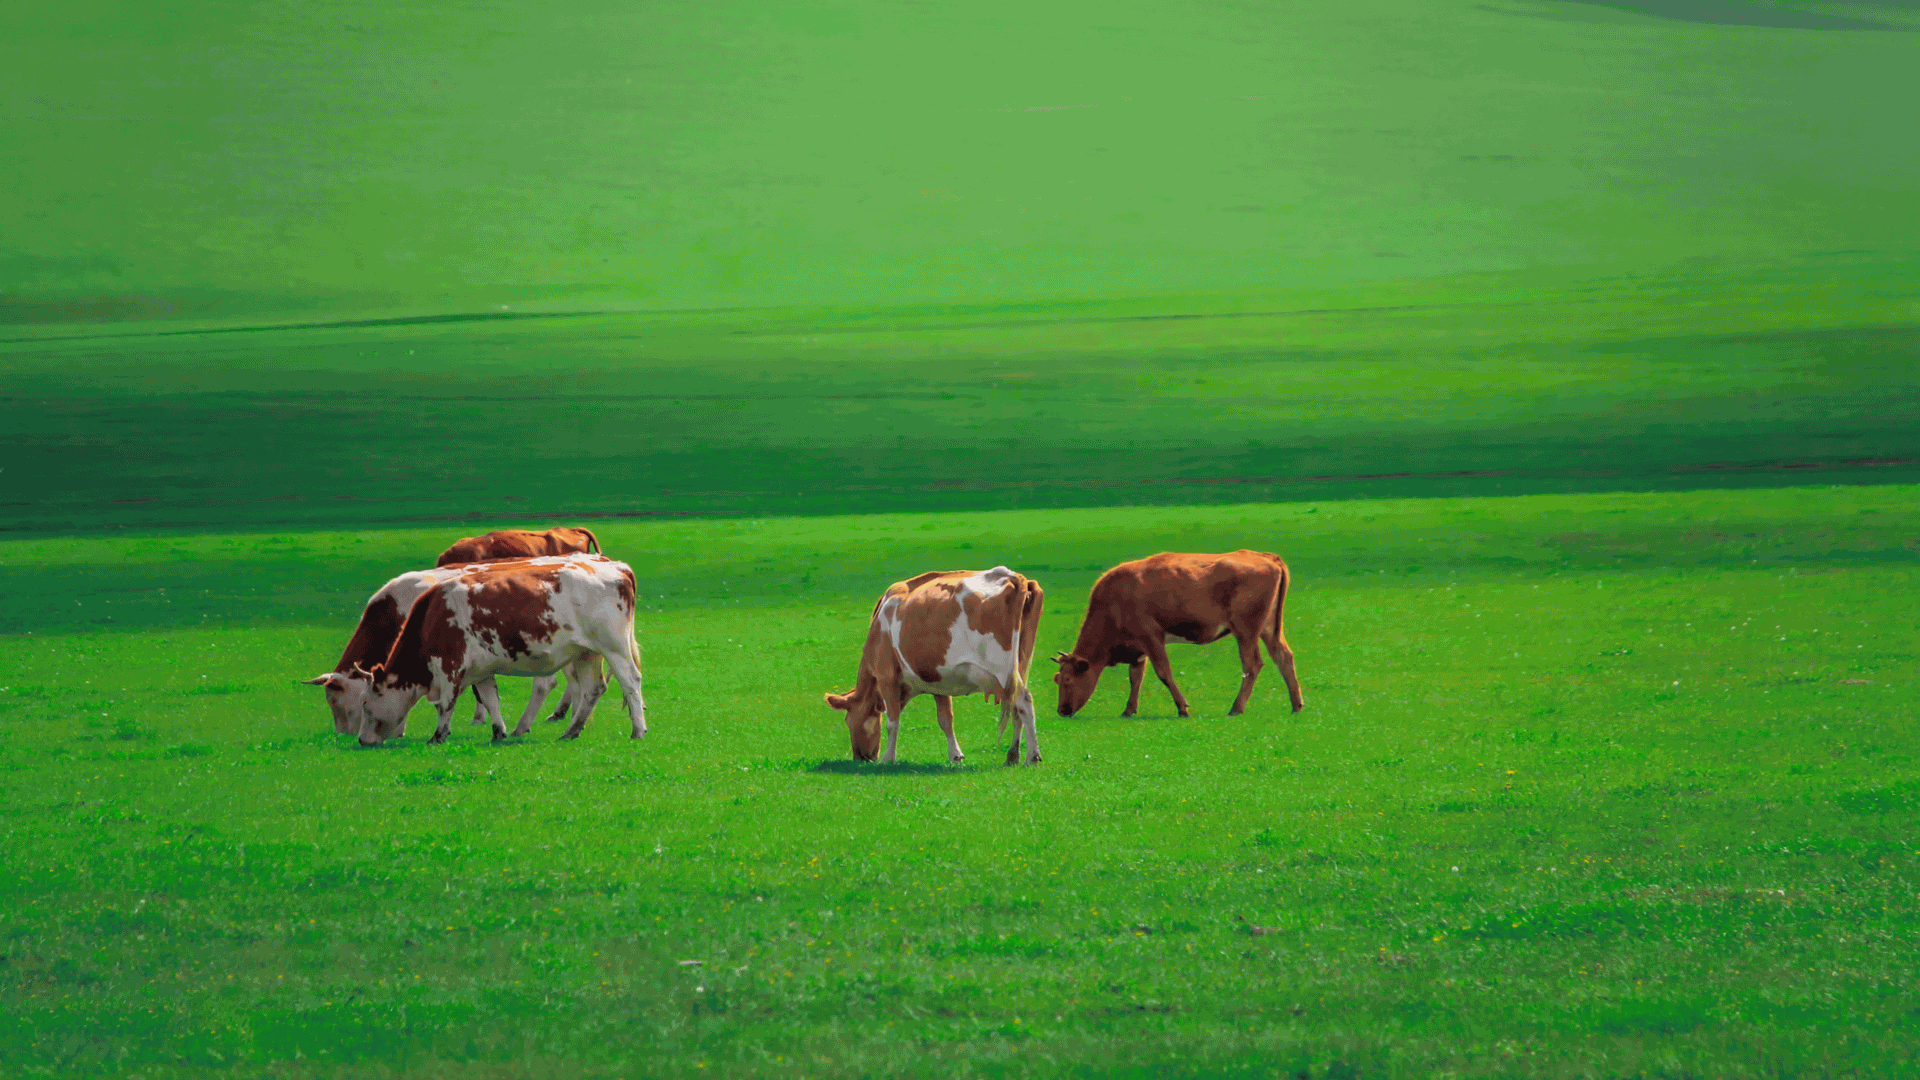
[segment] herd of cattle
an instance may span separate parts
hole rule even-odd
[[[474,723],[490,722],[495,741],[509,736],[500,711],[495,675],[533,677],[533,696],[512,734],[525,735],[564,670],[567,686],[553,719],[573,717],[561,738],[577,738],[608,685],[602,664],[621,685],[634,739],[647,733],[634,626],[638,586],[629,565],[603,557],[593,532],[578,527],[541,532],[508,530],[460,540],[440,556],[434,569],[405,572],[373,594],[335,669],[305,682],[324,687],[337,732],[356,732],[361,743],[374,746],[403,732],[407,712],[425,696],[439,715],[432,742],[445,741],[459,696],[470,687],[476,700]],[[847,694],[825,694],[826,704],[845,713],[855,758],[894,762],[901,711],[915,695],[932,694],[952,763],[965,759],[953,730],[951,698],[977,693],[1000,705],[1000,732],[1015,727],[1006,763],[1018,762],[1024,738],[1028,763],[1041,761],[1029,672],[1045,593],[1038,583],[1004,566],[988,570],[929,572],[889,586],[874,608],[854,687]],[[1059,715],[1071,716],[1087,703],[1106,667],[1126,665],[1132,682],[1124,716],[1136,713],[1145,669],[1150,663],[1184,718],[1189,704],[1174,681],[1165,646],[1172,640],[1204,645],[1231,634],[1239,645],[1243,676],[1230,716],[1245,710],[1262,666],[1260,643],[1280,667],[1294,712],[1305,706],[1281,619],[1290,571],[1276,555],[1243,550],[1224,554],[1161,554],[1115,566],[1097,580],[1074,649],[1054,656]],[[886,747],[880,752],[881,715],[886,719]]]

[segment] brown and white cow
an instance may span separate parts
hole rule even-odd
[[[344,696],[345,677],[357,667],[370,666],[384,661],[398,636],[413,602],[431,586],[460,574],[464,568],[440,568],[404,573],[389,581],[368,600],[358,623],[333,672],[305,682],[325,686],[337,733],[358,731]],[[558,681],[558,676],[550,675],[533,678],[531,699],[521,719],[520,728],[527,729]],[[475,724],[487,722],[478,687],[475,688]],[[569,708],[569,700],[564,698],[553,719],[559,719]]]
[[[1024,731],[1030,763],[1040,762],[1034,707],[1027,681],[1044,595],[1039,584],[1001,565],[985,571],[930,572],[888,587],[874,609],[854,689],[847,694],[825,694],[828,706],[845,712],[855,758],[870,761],[879,756],[880,714],[887,714],[887,738],[883,762],[894,763],[900,716],[905,704],[918,694],[934,695],[937,719],[947,739],[950,763],[965,759],[954,734],[951,698],[978,692],[1001,705],[1000,732],[1004,734],[1011,719],[1016,726],[1006,761],[1015,765]]]
[[[398,733],[410,707],[424,696],[434,703],[439,717],[432,743],[447,739],[452,709],[466,686],[477,686],[492,715],[495,742],[507,736],[490,683],[497,674],[547,675],[566,668],[575,719],[560,738],[577,737],[605,687],[596,674],[602,656],[622,688],[635,739],[646,733],[638,648],[634,637],[635,579],[628,565],[591,554],[473,565],[427,589],[415,600],[397,640],[382,663],[346,674],[342,690],[364,745],[376,745]]]
[[[1124,716],[1136,714],[1145,664],[1151,662],[1158,678],[1166,685],[1181,717],[1189,716],[1188,702],[1174,681],[1165,646],[1170,640],[1205,645],[1231,633],[1239,645],[1243,674],[1240,691],[1228,715],[1239,715],[1246,708],[1262,665],[1258,645],[1264,640],[1287,685],[1294,712],[1304,707],[1292,651],[1285,640],[1282,615],[1290,572],[1279,556],[1242,550],[1224,554],[1163,553],[1113,567],[1096,581],[1074,651],[1056,655],[1059,715],[1071,716],[1087,703],[1107,666],[1128,665],[1131,688]]]
[[[590,529],[572,527],[559,527],[543,531],[501,530],[459,540],[440,555],[436,563],[438,567],[492,560],[526,558],[574,553],[598,553],[600,549],[597,539]]]

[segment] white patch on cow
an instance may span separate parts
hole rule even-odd
[[[881,617],[902,671],[902,681],[912,692],[959,696],[977,693],[1005,694],[1013,688],[1017,644],[1017,625],[1013,649],[1003,648],[993,634],[978,631],[969,625],[964,607],[950,628],[950,643],[946,654],[937,666],[938,682],[923,681],[900,649],[903,626],[897,614],[899,598],[891,598],[882,606]],[[1014,572],[1003,566],[966,577],[960,584],[961,590],[985,601],[1002,593],[1015,577]]]

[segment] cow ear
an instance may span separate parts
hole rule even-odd
[[[845,711],[849,709],[850,703],[848,695],[843,695],[828,693],[824,695],[825,703],[835,710]]]
[[[1072,658],[1074,669],[1080,673],[1084,673],[1090,669],[1091,665],[1091,661],[1076,656]]]

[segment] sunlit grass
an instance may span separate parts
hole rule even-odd
[[[498,748],[462,722],[442,748],[413,736],[371,753],[344,745],[302,677],[329,666],[363,594],[441,532],[317,533],[9,543],[0,549],[9,595],[42,629],[11,636],[0,698],[7,827],[6,1061],[51,1073],[233,1069],[244,1075],[357,1075],[388,1070],[474,1075],[789,1075],[1157,1070],[1162,1074],[1609,1075],[1893,1073],[1911,1053],[1916,916],[1912,699],[1915,490],[1868,488],[613,526],[601,539],[640,571],[651,735],[636,745],[603,711],[577,745],[554,742],[554,726]],[[1192,721],[1149,685],[1140,718],[1120,721],[1121,672],[1071,721],[1041,710],[1042,766],[998,767],[993,708],[964,698],[957,712],[970,765],[949,769],[926,701],[910,709],[899,768],[858,766],[820,692],[849,685],[871,597],[914,569],[1008,562],[1048,587],[1041,655],[1068,642],[1097,569],[1158,548],[1221,549],[1246,544],[1283,553],[1296,571],[1287,619],[1310,705],[1295,717],[1271,668],[1245,717],[1223,717],[1238,678],[1230,648],[1175,651]]]

